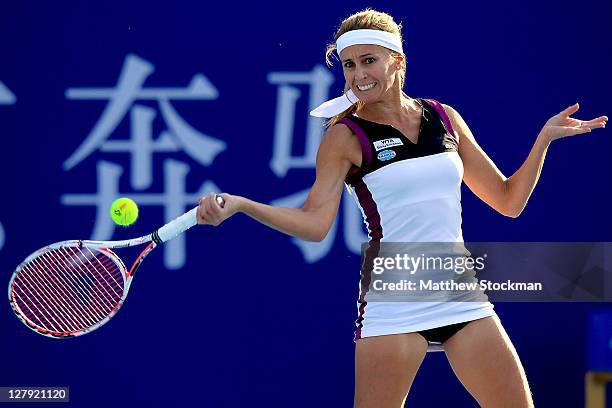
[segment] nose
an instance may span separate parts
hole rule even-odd
[[[360,80],[367,78],[367,70],[363,67],[359,65],[358,65],[355,70],[355,79]]]

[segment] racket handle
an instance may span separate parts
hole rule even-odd
[[[158,235],[160,242],[165,242],[173,238],[189,229],[197,224],[197,207],[194,208],[158,229],[153,235]]]
[[[197,224],[197,206],[189,211],[163,226],[156,231],[153,235],[157,235],[162,243],[174,238]],[[216,202],[222,207],[224,207],[225,201],[220,195],[216,195]]]

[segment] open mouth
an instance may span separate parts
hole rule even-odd
[[[357,85],[357,88],[361,91],[367,91],[373,88],[376,84],[374,81],[373,83],[362,85]]]

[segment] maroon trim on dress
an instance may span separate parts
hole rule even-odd
[[[353,185],[356,194],[361,207],[363,209],[368,227],[369,234],[371,241],[379,241],[383,237],[380,214],[379,214],[377,206],[373,198],[371,193],[362,179],[358,179]]]
[[[351,130],[357,137],[360,143],[362,152],[363,162],[360,169],[365,169],[371,163],[372,157],[372,151],[369,140],[363,129],[355,122],[345,117],[338,121],[338,123],[341,123],[349,127]]]
[[[424,99],[434,108],[441,118],[448,132],[456,139],[457,143],[459,142],[459,138],[453,128],[452,124],[448,115],[442,105],[437,101],[433,99]]]
[[[361,267],[359,306],[358,318],[356,319],[355,341],[361,338],[361,334],[366,306],[365,295],[367,294],[371,280],[374,259],[378,256],[380,245],[380,241],[383,237],[383,233],[380,214],[371,193],[364,182],[360,179],[353,185],[359,202],[364,212],[370,238],[367,249],[365,249],[364,257]]]
[[[354,341],[356,341],[362,338],[362,331],[365,309],[367,302],[361,302],[359,308],[358,317],[356,321],[357,326],[354,333]]]
[[[369,289],[374,263],[374,259],[378,257],[380,250],[380,241],[370,241],[364,250],[361,267],[360,290],[358,316],[356,323],[356,328],[354,337],[354,341],[359,340],[362,336],[362,330],[365,311],[367,303],[365,300],[365,296]]]

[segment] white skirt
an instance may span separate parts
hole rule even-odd
[[[358,312],[357,327],[355,333],[355,340],[369,337],[416,332],[479,319],[495,315],[492,304],[488,301],[484,302],[469,301],[463,302],[402,302],[387,301],[383,302],[358,302]],[[431,342],[428,351],[440,350],[439,344]]]

